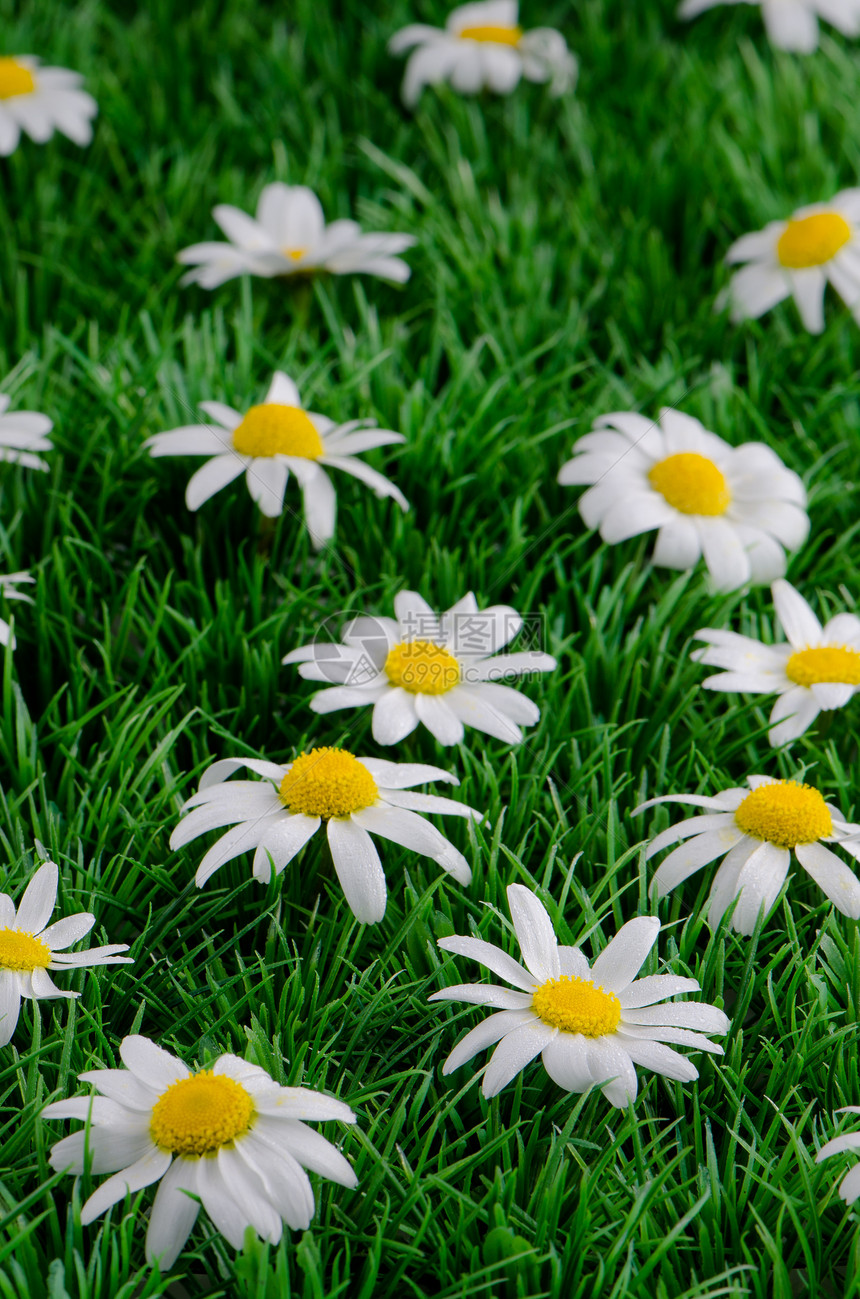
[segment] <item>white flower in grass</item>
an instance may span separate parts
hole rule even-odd
[[[706,864],[723,856],[709,894],[708,923],[715,928],[734,899],[738,899],[732,922],[737,933],[752,934],[762,906],[768,915],[785,881],[792,854],[839,911],[853,919],[860,919],[860,882],[846,864],[825,845],[833,842],[860,860],[860,827],[844,820],[836,807],[826,802],[819,791],[807,784],[755,775],[747,778],[748,788],[732,788],[712,797],[693,795],[672,795],[649,800],[634,810],[634,814],[667,801],[703,808],[706,814],[693,817],[662,832],[648,845],[645,860],[680,842],[664,860],[652,879],[651,894],[665,895]]]
[[[173,1265],[195,1224],[201,1202],[212,1223],[233,1248],[241,1250],[247,1226],[273,1245],[281,1239],[283,1222],[298,1231],[309,1227],[315,1206],[307,1169],[351,1189],[358,1181],[345,1156],[306,1122],[325,1120],[355,1123],[355,1114],[345,1103],[310,1088],[279,1086],[265,1070],[228,1053],[220,1056],[210,1068],[193,1074],[183,1062],[141,1035],[124,1038],[119,1051],[126,1069],[98,1069],[79,1074],[80,1082],[92,1084],[102,1095],[50,1103],[41,1113],[45,1119],[78,1119],[88,1123],[87,1130],[74,1133],[52,1146],[50,1161],[55,1171],[113,1173],[84,1203],[80,1219],[85,1226],[130,1194],[159,1181],[146,1237],[146,1258],[165,1271]]]
[[[396,744],[422,723],[444,745],[461,742],[466,725],[513,744],[523,739],[521,726],[534,724],[540,719],[540,708],[518,691],[502,683],[505,678],[553,670],[557,660],[542,652],[528,650],[502,656],[496,653],[522,629],[523,619],[511,606],[493,606],[480,611],[471,592],[440,616],[416,592],[402,591],[394,599],[396,619],[363,616],[353,620],[344,631],[343,644],[315,643],[292,651],[283,658],[283,664],[301,664],[300,673],[307,680],[337,684],[312,696],[312,710],[320,714],[373,704],[372,733],[378,744]]]
[[[39,451],[50,451],[53,445],[46,436],[53,427],[52,421],[45,415],[32,411],[15,411],[8,413],[10,399],[8,395],[0,394],[0,460],[47,472],[48,463],[35,453]]]
[[[249,493],[264,515],[274,518],[282,514],[288,478],[292,472],[302,491],[305,519],[313,546],[319,548],[331,540],[335,532],[336,494],[325,468],[340,470],[360,480],[380,498],[391,497],[405,512],[410,503],[391,481],[358,458],[360,452],[406,441],[401,434],[369,426],[373,421],[355,420],[339,425],[325,416],[303,409],[296,384],[281,372],[276,372],[264,401],[242,414],[220,402],[210,401],[199,403],[212,424],[185,426],[151,436],[145,444],[153,457],[195,455],[210,457],[192,476],[186,488],[186,505],[193,511],[244,472]]]
[[[835,1155],[850,1151],[860,1151],[860,1130],[843,1134],[826,1143],[817,1154],[815,1162],[819,1163]],[[839,1195],[849,1205],[860,1196],[860,1162],[853,1165],[840,1184]],[[860,1106],[848,1106],[838,1109],[836,1113],[860,1114]]]
[[[386,902],[386,879],[371,835],[378,836],[432,859],[461,884],[469,884],[472,875],[466,859],[419,812],[480,819],[481,813],[451,799],[415,792],[409,787],[436,780],[459,784],[454,776],[435,767],[418,764],[397,764],[373,758],[358,758],[344,750],[324,747],[304,752],[284,767],[264,760],[224,759],[212,765],[202,776],[198,791],[182,808],[183,817],[169,840],[174,851],[212,829],[232,826],[205,855],[195,876],[199,888],[226,862],[254,849],[253,874],[260,882],[268,883],[272,869],[279,875],[324,822],[334,867],[349,906],[359,921],[374,924],[383,918]],[[232,781],[228,778],[243,766],[264,778],[260,781]]]
[[[817,49],[819,38],[819,19],[832,25],[846,36],[860,35],[860,0],[685,0],[679,9],[680,16],[690,19],[720,3],[741,3],[760,4],[769,41],[776,47],[796,53],[811,53]]]
[[[80,88],[83,79],[80,74],[66,69],[41,66],[38,58],[23,55],[14,57],[0,56],[0,156],[10,156],[17,148],[22,130],[37,143],[45,143],[57,130],[78,145],[87,146],[92,138],[91,120],[98,112],[95,100]]]
[[[770,716],[772,746],[787,744],[806,732],[821,711],[845,707],[860,687],[860,618],[850,613],[839,613],[823,627],[805,599],[785,580],[774,582],[772,590],[776,613],[788,642],[769,645],[730,631],[706,628],[695,633],[695,638],[707,642],[706,647],[696,649],[690,657],[702,664],[724,670],[702,681],[706,689],[778,696]]]
[[[495,945],[473,937],[457,936],[438,940],[441,949],[474,959],[517,989],[485,984],[457,985],[432,994],[430,1001],[453,1000],[492,1007],[497,1011],[464,1036],[445,1061],[442,1074],[447,1075],[498,1042],[483,1077],[482,1092],[488,1098],[497,1094],[539,1053],[549,1077],[568,1092],[584,1092],[596,1084],[610,1103],[621,1108],[637,1098],[637,1065],[677,1081],[688,1082],[698,1078],[698,1070],[666,1042],[721,1054],[723,1050],[705,1035],[727,1033],[731,1023],[722,1011],[711,1005],[667,1002],[674,995],[700,990],[696,980],[668,974],[634,978],[659,937],[660,921],[644,916],[627,922],[591,966],[579,947],[558,946],[550,915],[528,888],[514,883],[506,889],[510,910],[523,961],[522,965]]]
[[[691,570],[702,556],[716,588],[726,592],[748,583],[770,581],[785,574],[785,550],[799,547],[807,537],[806,493],[800,480],[764,443],[750,442],[733,448],[691,416],[664,407],[656,424],[634,412],[615,412],[597,419],[591,432],[576,441],[573,458],[562,467],[557,480],[564,485],[592,485],[580,498],[579,510],[588,528],[599,528],[602,539],[611,545],[656,529],[658,533],[652,559],[653,564],[680,570]]]
[[[398,255],[415,244],[415,237],[401,233],[364,233],[355,221],[342,219],[326,225],[320,201],[309,188],[276,182],[263,187],[254,219],[234,206],[221,204],[213,208],[213,217],[230,242],[202,242],[184,249],[176,257],[181,264],[195,267],[181,279],[183,284],[197,283],[210,290],[244,273],[267,278],[308,274],[323,271],[338,275],[364,273],[403,284],[410,276],[410,267]]]
[[[840,192],[830,203],[810,205],[799,210],[788,220],[770,222],[763,230],[743,236],[731,246],[726,256],[727,264],[748,263],[734,274],[730,283],[717,300],[717,309],[731,303],[733,322],[758,318],[788,297],[793,297],[805,328],[817,335],[825,329],[824,306],[825,289],[829,282],[860,324],[860,187]]]
[[[64,950],[90,932],[96,918],[90,913],[79,913],[63,918],[48,926],[56,901],[59,873],[55,863],[46,862],[36,871],[24,892],[17,911],[9,895],[0,893],[0,1046],[6,1045],[13,1035],[18,1019],[21,999],[76,998],[80,993],[61,990],[55,986],[48,972],[129,962],[133,959],[117,955],[128,950],[127,944],[99,947],[76,953]]]
[[[412,49],[406,68],[402,91],[404,101],[410,108],[416,104],[424,87],[447,81],[460,93],[473,94],[485,88],[500,94],[509,94],[523,77],[532,82],[550,82],[551,94],[562,94],[574,85],[577,74],[577,62],[560,32],[549,28],[538,28],[525,32],[518,24],[518,0],[485,0],[460,6],[449,14],[444,30],[418,23],[410,25],[395,34],[388,43],[389,52],[396,55]]]
[[[24,601],[32,604],[32,598],[23,592],[16,590],[16,586],[21,583],[32,583],[36,580],[28,573],[24,571],[0,576],[0,590],[6,599]],[[5,645],[10,643],[11,628],[7,622],[0,617],[0,644]],[[12,639],[12,648],[14,649],[16,643]]]

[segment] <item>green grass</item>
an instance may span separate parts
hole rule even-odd
[[[845,1160],[814,1166],[814,1151],[836,1130],[832,1109],[858,1102],[859,935],[797,871],[766,928],[749,941],[702,925],[709,869],[663,903],[660,954],[734,1017],[724,1060],[696,1057],[701,1081],[684,1088],[645,1076],[634,1112],[562,1093],[536,1064],[488,1104],[470,1066],[443,1080],[442,1059],[481,1012],[427,1005],[430,992],[472,972],[436,949],[437,937],[471,930],[509,945],[505,887],[516,880],[537,889],[565,937],[595,951],[648,900],[641,842],[670,815],[630,816],[643,796],[737,785],[749,771],[806,775],[857,820],[858,708],[842,710],[778,758],[767,745],[765,706],[705,693],[687,651],[696,628],[717,625],[773,634],[768,591],[713,598],[702,577],[651,569],[647,538],[609,549],[582,528],[573,492],[554,482],[575,438],[606,410],[680,405],[730,441],[764,438],[808,484],[813,534],[789,574],[822,609],[857,608],[860,332],[834,297],[823,337],[806,336],[790,303],[739,329],[711,310],[732,238],[858,181],[860,158],[855,47],[829,39],[807,60],[772,53],[754,9],[721,8],[686,27],[673,20],[674,1],[523,4],[525,25],[558,25],[582,60],[578,91],[559,102],[528,85],[506,100],[428,92],[413,116],[398,101],[402,64],[385,53],[387,36],[410,20],[443,21],[445,4],[262,6],[236,0],[16,4],[0,0],[3,47],[84,71],[101,108],[92,148],[25,142],[0,168],[0,376],[17,405],[48,412],[57,426],[48,475],[0,465],[0,571],[31,569],[36,605],[14,605],[18,649],[5,655],[0,740],[4,889],[20,895],[40,841],[61,866],[63,908],[96,911],[98,941],[130,942],[135,965],[70,976],[80,1001],[29,1005],[0,1061],[0,1298],[134,1299],[145,1296],[556,1299],[620,1297],[860,1295],[860,1231],[835,1192]],[[544,616],[559,672],[527,686],[544,718],[516,751],[469,731],[460,751],[443,751],[422,731],[387,756],[446,764],[462,776],[461,798],[489,813],[476,835],[448,826],[475,869],[467,890],[393,845],[385,853],[390,899],[383,924],[366,930],[354,922],[317,847],[266,889],[240,859],[198,893],[192,879],[202,848],[169,853],[168,836],[204,765],[231,752],[285,759],[310,740],[375,753],[366,712],[316,718],[306,706],[312,689],[278,661],[339,610],[386,612],[403,585],[443,608],[467,591]],[[168,1279],[143,1263],[147,1191],[84,1230],[78,1209],[91,1186],[51,1174],[46,1152],[66,1125],[37,1121],[45,1100],[75,1092],[78,1071],[115,1064],[119,1039],[138,1029],[201,1065],[225,1049],[243,1053],[282,1080],[331,1090],[360,1115],[342,1143],[360,1178],[355,1193],[318,1181],[312,1228],[235,1256],[202,1220]],[[410,515],[341,479],[337,549],[315,556],[292,511],[266,540],[241,481],[191,516],[182,501],[192,462],[152,461],[141,448],[146,435],[194,420],[198,400],[259,401],[275,366],[295,376],[309,405],[336,418],[368,416],[407,435],[403,449],[371,454],[414,503]],[[218,200],[252,210],[262,185],[278,178],[314,187],[328,214],[417,235],[404,290],[370,280],[320,280],[304,294],[275,281],[232,282],[214,293],[179,288],[175,252],[216,233],[209,211]]]

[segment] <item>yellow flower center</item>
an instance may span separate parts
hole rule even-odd
[[[663,495],[668,504],[682,513],[692,515],[716,516],[724,514],[731,502],[731,495],[723,473],[711,460],[699,454],[686,452],[672,455],[655,464],[648,472],[649,483]]]
[[[30,94],[35,90],[35,80],[30,70],[13,58],[7,57],[0,57],[0,100],[11,98],[16,96]]]
[[[820,792],[810,786],[792,781],[780,781],[772,784],[762,785],[748,794],[735,812],[736,823],[745,834],[774,844],[782,848],[792,848],[799,844],[811,843],[831,835],[833,831],[832,817]]]
[[[620,1001],[614,993],[608,993],[591,981],[572,976],[563,976],[542,984],[533,995],[532,1008],[543,1021],[566,1032],[583,1034],[588,1037],[598,1037],[614,1032],[620,1020],[621,1012]]]
[[[782,266],[793,269],[803,269],[828,263],[851,238],[851,228],[843,217],[835,213],[821,213],[797,220],[790,220],[777,244],[777,255]]]
[[[519,26],[483,25],[476,25],[463,28],[458,33],[459,39],[467,39],[482,42],[489,42],[518,47],[523,35],[523,30]]]
[[[386,658],[384,669],[392,684],[403,688],[412,693],[439,695],[445,693],[460,682],[460,668],[457,659],[447,650],[428,641],[418,640],[399,644],[391,649]]]
[[[279,797],[290,812],[320,817],[324,819],[348,817],[352,813],[374,804],[378,797],[378,786],[366,767],[349,752],[333,748],[321,747],[299,755],[282,781],[279,790]]]
[[[292,260],[297,261],[301,260],[306,255],[309,250],[306,246],[302,248],[284,248],[281,250],[284,256]]]
[[[20,972],[30,972],[38,968],[48,969],[53,958],[50,948],[40,939],[26,932],[10,928],[0,929],[0,968]]]
[[[786,673],[789,679],[796,684],[808,687],[820,683],[834,683],[860,685],[860,652],[846,647],[824,647],[820,648],[809,648],[794,653],[789,659],[786,665]]]
[[[230,1078],[207,1070],[172,1083],[153,1106],[149,1133],[157,1146],[178,1156],[195,1157],[211,1155],[249,1130],[256,1113],[252,1097],[243,1086]]]
[[[270,457],[280,454],[317,460],[325,451],[319,434],[306,412],[298,407],[276,403],[264,403],[250,408],[232,435],[233,448],[242,455],[254,457]]]

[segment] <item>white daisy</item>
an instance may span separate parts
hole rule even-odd
[[[811,205],[800,209],[788,220],[770,222],[763,230],[743,236],[730,247],[726,257],[727,264],[748,263],[734,274],[728,287],[717,299],[718,310],[730,302],[734,323],[749,318],[756,319],[789,296],[793,297],[806,329],[817,335],[824,330],[824,295],[828,281],[860,324],[860,187],[838,193],[831,202]]]
[[[846,36],[860,35],[860,0],[684,0],[678,13],[685,18],[691,18],[720,3],[740,3],[761,4],[762,14],[769,39],[775,47],[797,53],[811,53],[817,48],[819,39],[819,18],[832,25]]]
[[[9,395],[0,394],[0,460],[44,471],[48,469],[48,463],[34,452],[41,451],[51,451],[52,445],[46,436],[53,427],[52,421],[41,413],[30,411],[19,411],[7,413],[10,402]]]
[[[95,100],[80,88],[83,80],[81,74],[62,68],[42,67],[38,58],[23,55],[14,57],[0,57],[0,156],[9,156],[17,149],[22,129],[35,143],[45,143],[57,130],[78,145],[87,146],[92,140],[91,120],[98,112]]]
[[[45,862],[35,873],[24,892],[17,911],[9,895],[0,893],[0,1046],[4,1046],[10,1041],[18,1020],[21,999],[76,998],[80,993],[61,990],[55,986],[47,972],[129,962],[133,959],[117,955],[128,950],[128,944],[107,946],[73,954],[64,950],[89,933],[96,919],[91,913],[79,913],[61,919],[46,927],[55,906],[59,875],[58,868],[53,862]]]
[[[688,804],[705,810],[705,815],[694,816],[663,831],[648,846],[644,860],[680,842],[664,860],[652,879],[651,893],[662,897],[715,858],[723,857],[709,894],[708,923],[715,928],[734,899],[738,899],[732,923],[738,934],[752,934],[762,906],[767,917],[785,881],[793,851],[796,859],[839,911],[853,919],[860,919],[860,882],[846,864],[825,845],[833,842],[860,860],[860,827],[844,820],[837,808],[826,802],[818,790],[806,784],[756,775],[748,777],[747,788],[731,788],[713,797],[675,794],[649,800],[634,810],[634,815],[663,802]]]
[[[102,1095],[49,1103],[40,1117],[51,1119],[79,1119],[89,1126],[55,1143],[49,1156],[53,1169],[80,1175],[86,1165],[93,1174],[112,1173],[82,1206],[81,1221],[86,1226],[127,1196],[159,1181],[147,1232],[145,1257],[165,1271],[173,1265],[193,1228],[201,1202],[213,1225],[235,1250],[242,1249],[247,1226],[273,1245],[281,1239],[283,1222],[297,1230],[308,1228],[315,1208],[312,1189],[305,1168],[351,1189],[358,1183],[351,1166],[335,1146],[307,1125],[307,1121],[333,1120],[353,1124],[356,1116],[345,1103],[307,1087],[281,1087],[263,1069],[230,1054],[221,1055],[210,1068],[192,1073],[184,1063],[145,1037],[136,1035],[123,1038],[119,1052],[126,1069],[98,1069],[79,1074],[80,1082],[92,1084]]]
[[[823,627],[805,599],[785,579],[773,583],[772,590],[777,616],[788,642],[768,645],[731,631],[706,628],[695,633],[695,639],[707,642],[707,647],[696,649],[690,657],[701,664],[725,669],[702,682],[704,689],[778,695],[770,716],[770,741],[773,746],[786,744],[803,734],[814,722],[820,711],[845,707],[860,687],[860,618],[847,612],[836,615]]]
[[[230,242],[203,242],[184,249],[176,256],[179,263],[196,267],[182,278],[182,284],[198,283],[209,290],[243,273],[269,278],[323,271],[338,275],[364,273],[403,284],[410,276],[410,268],[398,255],[415,244],[415,237],[401,233],[364,233],[353,220],[337,220],[326,226],[320,201],[309,188],[276,182],[263,187],[254,219],[233,205],[216,205],[212,215]]]
[[[418,23],[410,25],[395,34],[388,43],[389,52],[396,55],[412,50],[406,68],[402,91],[404,101],[410,108],[416,104],[424,87],[448,80],[454,89],[464,94],[474,94],[485,87],[499,94],[509,94],[523,77],[533,82],[550,82],[551,94],[562,94],[574,85],[577,74],[577,62],[560,32],[549,28],[539,28],[525,32],[518,24],[518,0],[484,0],[462,6],[450,12],[444,30]]]
[[[169,839],[171,849],[178,849],[211,829],[232,826],[203,857],[194,879],[199,888],[226,862],[254,849],[253,875],[264,884],[269,881],[272,868],[279,875],[324,822],[334,867],[348,903],[359,922],[376,923],[384,916],[387,884],[371,835],[376,835],[434,860],[461,884],[469,884],[472,875],[466,859],[419,812],[444,814],[480,819],[482,814],[455,800],[411,791],[410,787],[438,779],[457,785],[457,778],[435,767],[418,764],[397,764],[373,758],[358,758],[344,750],[324,747],[301,753],[293,762],[283,766],[262,760],[226,759],[216,762],[202,775],[198,791],[180,810],[185,815]],[[264,778],[260,781],[232,781],[228,778],[242,766]]]
[[[243,414],[216,400],[199,403],[212,424],[186,426],[151,436],[145,444],[152,456],[198,455],[210,457],[192,476],[186,488],[186,505],[193,511],[244,472],[249,493],[264,515],[275,518],[283,512],[286,486],[291,472],[302,490],[305,520],[313,545],[318,548],[330,541],[335,532],[336,494],[324,466],[345,472],[369,486],[378,498],[391,497],[404,511],[409,509],[409,502],[391,481],[358,458],[360,452],[406,441],[401,434],[369,426],[373,421],[355,420],[339,425],[325,416],[303,409],[296,384],[281,372],[276,372],[263,403],[252,406]]]
[[[445,746],[462,741],[465,724],[512,744],[523,739],[521,726],[536,724],[541,710],[523,694],[501,683],[505,678],[552,670],[557,661],[546,653],[526,650],[503,656],[496,652],[522,630],[523,618],[510,606],[493,606],[480,611],[471,591],[443,614],[436,614],[417,592],[401,591],[394,599],[396,619],[363,616],[353,620],[345,629],[342,644],[314,643],[289,652],[281,661],[285,664],[301,663],[300,673],[305,679],[337,684],[312,696],[311,709],[320,714],[373,704],[372,733],[378,744],[396,744],[422,723]]]
[[[819,1163],[826,1159],[843,1152],[860,1150],[860,1130],[843,1134],[826,1143],[817,1154],[815,1162]],[[860,1196],[860,1162],[854,1164],[842,1180],[839,1189],[839,1196],[849,1205]],[[860,1106],[847,1106],[839,1108],[836,1113],[860,1114]]]
[[[32,583],[36,580],[27,572],[22,571],[10,574],[0,575],[0,591],[6,599],[24,601],[32,604],[32,598],[26,594],[15,589],[18,583]],[[5,645],[10,643],[11,628],[5,620],[0,617],[0,644]],[[14,638],[11,643],[13,650],[15,647]]]
[[[588,528],[599,528],[602,539],[611,545],[657,528],[653,564],[688,571],[703,557],[715,587],[724,592],[748,583],[770,581],[785,574],[785,549],[794,550],[802,544],[808,533],[805,490],[800,480],[765,443],[749,442],[733,448],[691,416],[663,407],[656,424],[634,412],[614,412],[595,421],[592,431],[575,443],[574,458],[563,465],[557,480],[564,485],[592,485],[579,499],[579,510]]]
[[[688,1082],[698,1078],[698,1070],[666,1042],[721,1054],[723,1049],[704,1035],[728,1033],[731,1021],[713,1005],[681,1003],[656,1004],[678,994],[700,990],[696,980],[665,974],[634,978],[657,940],[661,923],[653,917],[639,917],[627,922],[591,966],[579,947],[559,946],[549,914],[533,892],[515,883],[507,888],[510,911],[524,966],[490,942],[461,935],[437,940],[441,949],[474,959],[517,989],[485,984],[461,984],[432,994],[430,1001],[452,1000],[493,1007],[496,1011],[463,1037],[445,1061],[442,1072],[447,1075],[490,1046],[498,1044],[483,1075],[482,1093],[488,1098],[497,1094],[539,1053],[549,1077],[568,1092],[584,1092],[596,1084],[611,1104],[622,1108],[637,1097],[636,1064],[674,1080]]]

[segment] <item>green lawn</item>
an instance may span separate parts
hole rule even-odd
[[[575,492],[554,482],[575,438],[605,411],[678,405],[731,442],[765,439],[807,483],[812,532],[788,574],[821,613],[857,607],[860,331],[833,295],[824,336],[806,335],[791,302],[740,328],[712,311],[729,242],[859,179],[858,47],[826,35],[811,58],[774,54],[751,7],[720,8],[689,25],[674,21],[674,0],[523,4],[524,25],[560,27],[582,63],[577,90],[560,101],[525,83],[508,100],[428,91],[413,116],[399,102],[403,62],[386,55],[387,37],[410,20],[444,21],[440,0],[373,5],[293,2],[0,3],[2,48],[82,71],[101,108],[92,147],[26,141],[0,167],[0,373],[3,391],[56,421],[49,474],[0,465],[0,572],[31,569],[36,605],[14,605],[17,650],[5,654],[0,741],[4,888],[17,897],[33,870],[36,839],[61,866],[63,909],[97,912],[93,942],[129,942],[135,964],[68,976],[80,1001],[26,1003],[12,1044],[2,1052],[1,1299],[126,1299],[165,1295],[322,1299],[614,1297],[860,1295],[860,1232],[836,1192],[846,1159],[813,1166],[838,1106],[860,1103],[856,1030],[860,959],[857,931],[798,870],[763,933],[710,932],[700,917],[713,869],[705,869],[661,906],[660,954],[734,1018],[724,1060],[697,1055],[700,1083],[683,1087],[643,1073],[634,1112],[560,1091],[537,1063],[488,1104],[471,1065],[443,1080],[441,1061],[481,1012],[426,1003],[440,985],[478,976],[434,945],[455,931],[510,944],[504,889],[515,880],[538,890],[564,938],[594,952],[648,901],[640,799],[672,791],[714,793],[756,772],[809,778],[857,821],[858,706],[837,712],[780,756],[767,743],[769,704],[702,692],[689,638],[703,625],[773,634],[768,589],[714,598],[701,571],[679,576],[649,566],[650,538],[607,548],[580,523]],[[235,1256],[202,1217],[170,1278],[144,1264],[146,1191],[83,1230],[78,1211],[91,1186],[50,1172],[47,1149],[71,1125],[38,1121],[44,1103],[79,1091],[77,1072],[116,1064],[119,1039],[138,1030],[200,1065],[229,1049],[267,1067],[278,1080],[332,1091],[359,1113],[341,1145],[360,1177],[356,1192],[316,1180],[312,1228]],[[209,761],[232,754],[286,760],[306,745],[338,741],[362,753],[447,766],[463,777],[459,797],[489,814],[475,835],[459,822],[444,829],[472,861],[474,883],[463,889],[422,858],[387,846],[388,912],[375,928],[354,922],[316,840],[298,868],[261,888],[243,857],[198,891],[192,876],[204,848],[168,849],[179,808]],[[386,613],[404,585],[444,608],[466,592],[543,616],[558,671],[526,686],[544,717],[516,750],[469,730],[461,748],[443,751],[423,729],[391,752],[373,745],[368,711],[314,717],[309,686],[279,660],[341,609]],[[341,475],[336,547],[317,556],[291,512],[267,536],[241,480],[191,515],[182,498],[194,461],[151,460],[145,437],[198,419],[198,401],[259,402],[276,367],[295,377],[308,406],[342,420],[368,415],[407,436],[404,448],[370,454],[413,503],[407,516]],[[179,286],[178,249],[217,236],[210,209],[221,201],[252,211],[263,184],[279,179],[312,186],[327,214],[417,236],[404,289],[367,278],[234,281],[211,293]]]

